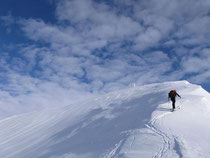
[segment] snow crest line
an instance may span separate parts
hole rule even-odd
[[[155,125],[157,121],[158,120],[163,117],[169,114],[170,114],[172,113],[169,112],[165,113],[161,115],[159,115],[151,120],[147,125],[146,123],[146,127],[153,131],[154,132],[159,136],[162,137],[163,143],[162,147],[161,148],[157,154],[152,157],[154,158],[160,158],[164,156],[164,155],[167,151],[168,150],[169,150],[171,146],[171,142],[169,136],[165,133],[155,127]]]

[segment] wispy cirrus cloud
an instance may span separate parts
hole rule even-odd
[[[13,25],[16,21],[16,19],[12,16],[10,12],[9,11],[8,15],[1,16],[0,19],[2,21],[1,25],[5,26],[6,28],[7,33],[10,33],[11,31],[11,25]]]

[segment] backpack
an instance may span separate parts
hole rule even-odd
[[[174,98],[176,94],[176,90],[171,90],[169,93],[169,98]]]

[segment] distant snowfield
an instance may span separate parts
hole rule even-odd
[[[7,118],[0,121],[0,157],[3,158],[205,158],[210,157],[210,94],[199,86],[191,84],[186,81],[178,81],[176,82],[169,82],[157,84],[153,84],[137,87],[115,92],[102,96],[90,99],[80,103],[70,105],[62,108],[46,109],[40,112],[33,112]],[[182,96],[182,99],[177,98],[176,105],[181,108],[176,111],[171,113],[171,102],[168,102],[168,92],[172,89],[176,89],[178,93]]]

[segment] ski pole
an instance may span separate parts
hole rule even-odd
[[[182,102],[180,97],[180,103],[183,108]]]

